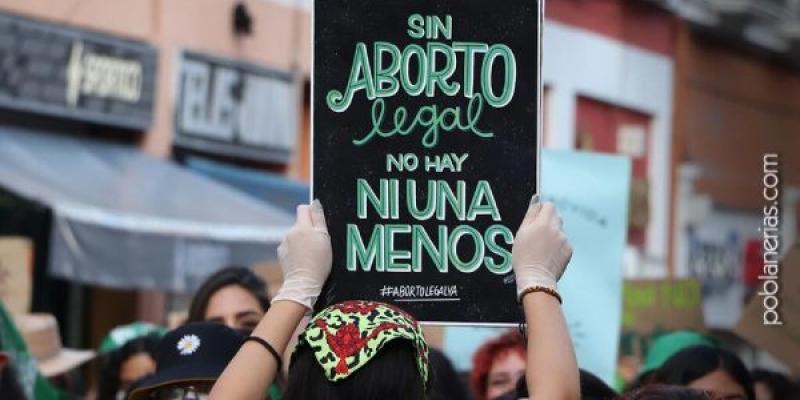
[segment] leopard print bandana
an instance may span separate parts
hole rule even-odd
[[[335,304],[323,310],[314,317],[300,337],[299,346],[306,345],[310,346],[318,363],[323,369],[328,380],[332,382],[343,380],[365,365],[389,342],[396,339],[408,340],[415,348],[417,366],[424,383],[428,382],[428,348],[421,329],[416,319],[394,306],[378,302],[354,300]]]

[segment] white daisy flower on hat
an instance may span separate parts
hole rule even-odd
[[[190,355],[194,353],[200,346],[201,342],[198,336],[193,334],[187,334],[180,339],[177,344],[177,348],[181,355]]]

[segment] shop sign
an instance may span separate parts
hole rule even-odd
[[[178,147],[236,158],[285,164],[295,151],[299,113],[298,89],[292,74],[248,63],[191,52],[184,52],[181,57],[178,98],[175,120],[176,133],[174,142]]]
[[[152,123],[157,56],[156,50],[148,44],[6,14],[0,13],[0,107],[33,113],[139,130],[147,129]]]

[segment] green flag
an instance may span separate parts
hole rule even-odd
[[[68,395],[62,392],[55,387],[38,372],[35,360],[28,350],[24,340],[14,323],[12,318],[0,300],[0,351],[8,353],[11,362],[17,373],[22,388],[27,398],[38,400],[56,400],[69,399]]]

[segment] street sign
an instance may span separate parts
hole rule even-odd
[[[323,201],[333,246],[334,266],[318,306],[349,299],[369,299],[395,303],[426,322],[482,324],[507,324],[521,321],[509,251],[515,233],[537,188],[541,95],[540,62],[542,11],[540,0],[512,1],[500,5],[482,0],[328,0],[315,2],[314,16],[313,95],[313,196]]]

